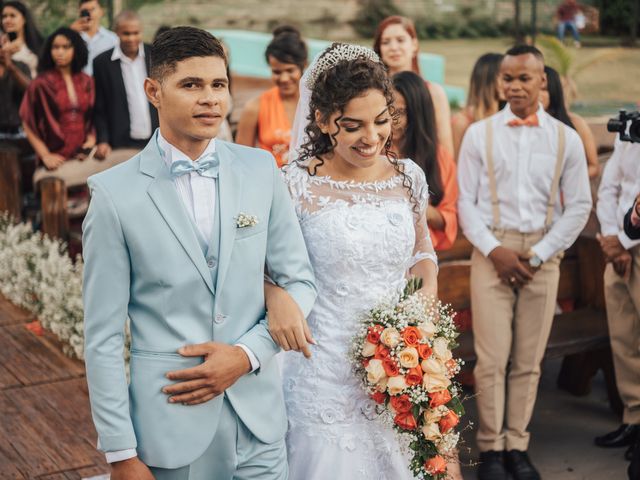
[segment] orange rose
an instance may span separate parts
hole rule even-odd
[[[432,476],[440,474],[445,473],[447,464],[444,458],[440,455],[436,455],[430,459],[425,462],[424,467],[428,474],[432,475]]]
[[[396,396],[392,396],[390,399],[390,403],[394,410],[398,413],[405,413],[410,412],[412,408],[412,404],[407,394]]]
[[[376,325],[369,327],[368,332],[367,339],[370,343],[374,344],[378,344],[380,341],[380,336],[381,332],[385,329],[380,325]]]
[[[392,377],[398,375],[399,373],[399,368],[395,360],[388,356],[382,360],[382,364],[386,374],[388,377]]]
[[[405,377],[406,379],[407,385],[411,386],[420,384],[422,381],[423,372],[420,366],[416,366],[416,367],[409,370]]]
[[[374,392],[376,393],[370,395],[373,400],[377,403],[380,404],[384,404],[386,400],[387,396],[386,393],[382,392]]]
[[[382,344],[378,344],[376,348],[376,350],[374,356],[375,359],[383,360],[388,357],[389,357],[390,353],[390,350]]]
[[[429,404],[430,408],[436,408],[442,405],[446,405],[452,398],[450,392],[446,389],[440,391],[431,393],[430,396],[431,399]]]
[[[398,413],[394,419],[394,423],[403,429],[408,430],[415,430],[417,427],[417,423],[415,417],[410,413]]]
[[[459,417],[454,411],[450,410],[440,419],[439,424],[440,430],[443,434],[447,432],[456,426],[459,422]]]
[[[418,353],[421,359],[428,359],[432,354],[433,353],[431,347],[428,346],[430,345],[424,344],[418,344],[417,349],[418,349]]]
[[[418,342],[422,337],[421,332],[415,327],[409,326],[402,330],[401,334],[406,346],[413,347],[418,347]]]

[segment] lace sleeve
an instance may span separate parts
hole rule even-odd
[[[412,259],[410,264],[410,268],[419,262],[426,259],[431,261],[438,267],[437,257],[432,243],[427,223],[427,210],[429,203],[429,190],[424,173],[420,167],[413,162],[409,160],[405,164],[405,172],[411,177],[413,184],[413,191],[418,203],[418,213],[414,215],[414,224],[416,237],[414,250]]]
[[[303,212],[303,201],[306,196],[308,196],[308,189],[305,172],[303,170],[296,162],[292,162],[282,167],[281,171],[286,185],[288,189],[294,205],[296,213],[299,219],[302,218]]]

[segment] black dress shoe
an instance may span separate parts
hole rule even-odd
[[[478,480],[508,480],[508,475],[504,465],[504,451],[497,451],[492,450],[480,453],[477,475]]]
[[[622,424],[619,428],[614,431],[595,438],[594,441],[595,445],[601,447],[620,447],[632,445],[640,429],[639,425]]]
[[[505,465],[507,470],[513,476],[514,480],[539,480],[541,479],[540,475],[531,462],[526,451],[510,450],[505,453]]]
[[[631,462],[630,463],[627,471],[629,480],[640,480],[640,436],[633,445]]]

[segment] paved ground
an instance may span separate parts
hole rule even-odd
[[[540,391],[531,426],[532,439],[530,446],[530,457],[538,467],[544,480],[625,480],[627,464],[623,457],[624,449],[601,449],[593,445],[593,437],[617,428],[619,421],[609,408],[603,378],[599,375],[594,380],[591,394],[585,397],[576,397],[557,389],[555,383],[561,360],[545,362]],[[473,433],[469,431],[464,433],[467,450],[462,452],[462,460],[466,463],[474,461],[477,457]],[[475,422],[477,418],[474,402],[472,398],[465,403],[467,409],[467,419]],[[464,480],[476,479],[476,467],[463,467]]]

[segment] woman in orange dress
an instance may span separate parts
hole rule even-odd
[[[467,129],[472,123],[488,117],[498,112],[500,108],[500,103],[503,98],[500,87],[499,73],[503,55],[499,53],[487,53],[478,58],[474,66],[471,76],[466,106],[452,116],[452,124],[454,151],[454,157],[456,161],[462,140]]]
[[[374,49],[388,68],[390,76],[402,71],[411,71],[419,75],[421,74],[418,61],[419,46],[417,34],[414,23],[410,19],[400,16],[391,16],[384,19],[378,26],[374,39]],[[433,102],[439,143],[453,154],[453,145],[451,127],[451,114],[448,99],[443,87],[435,83],[426,81],[426,84]]]
[[[439,143],[435,125],[435,117],[432,98],[421,77],[414,72],[399,72],[392,77],[394,88],[394,111],[393,142],[394,150],[402,158],[410,158],[424,170],[430,192],[430,199],[427,211],[427,222],[435,251],[449,249],[456,239],[458,227],[457,212],[458,187],[456,177],[456,165],[450,152]]]
[[[273,39],[266,49],[265,55],[271,69],[274,86],[256,98],[248,102],[244,109],[239,122],[236,137],[236,143],[251,146],[258,146],[273,153],[279,167],[288,163],[291,129],[299,96],[299,82],[307,62],[307,48],[298,30],[289,26],[282,26],[273,31]]]

